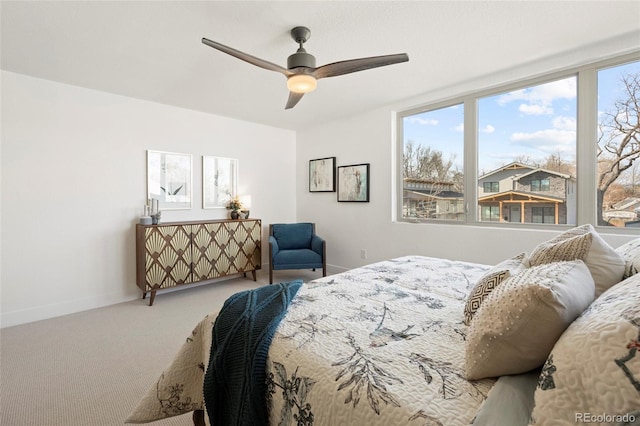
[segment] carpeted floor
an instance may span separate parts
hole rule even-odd
[[[38,322],[2,329],[0,333],[0,426],[96,426],[124,425],[124,420],[171,360],[197,323],[208,313],[217,312],[230,294],[268,283],[268,270],[258,271],[258,283],[246,278],[237,278],[216,283],[157,295],[153,307],[148,307],[148,300],[137,300]],[[302,271],[277,271],[273,280],[286,281],[298,278],[308,281],[320,277],[322,272]],[[151,424],[160,426],[173,425],[192,425],[191,416],[184,415]]]

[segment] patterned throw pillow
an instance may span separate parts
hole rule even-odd
[[[522,253],[512,258],[504,261],[494,266],[486,273],[478,281],[470,292],[465,305],[464,312],[464,322],[467,326],[470,324],[477,310],[479,309],[482,302],[491,292],[496,287],[502,282],[516,272],[525,268],[523,262],[525,258],[525,253]]]
[[[604,424],[624,424],[623,416],[640,408],[640,274],[636,274],[606,291],[568,328],[555,345],[542,370],[535,393],[535,405],[532,415],[533,425],[589,423]]]
[[[594,282],[584,262],[578,260],[567,262],[559,262],[541,265],[525,269],[509,278],[493,290],[483,302],[471,324],[466,340],[465,361],[467,379],[471,380],[506,375],[524,373],[542,365],[547,358],[556,341],[573,320],[584,311],[594,299]]]
[[[579,259],[584,261],[594,279],[596,296],[597,297],[609,288],[622,280],[625,270],[625,260],[597,234],[592,225],[586,224],[566,231],[552,239],[537,246],[531,253],[529,257],[530,267],[547,263]]]
[[[579,259],[584,261],[591,248],[593,240],[593,234],[583,227],[571,229],[546,242],[539,244],[531,253],[529,260],[530,266],[534,266],[553,262],[568,261]]]
[[[616,253],[620,254],[626,263],[625,268],[624,278],[627,278],[639,272],[640,270],[640,237],[624,244],[621,246],[615,249]]]

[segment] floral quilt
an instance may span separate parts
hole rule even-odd
[[[443,425],[469,425],[496,380],[492,379],[469,382],[464,377],[464,351],[467,328],[463,313],[466,296],[475,283],[490,266],[418,256],[407,256],[373,264],[313,281],[302,286],[291,304],[272,341],[267,362],[267,399],[270,410],[269,423],[273,425],[411,425],[420,426]],[[198,324],[171,366],[165,371],[128,419],[128,423],[143,423],[203,408],[202,381],[211,341],[211,328],[216,315],[211,315]]]

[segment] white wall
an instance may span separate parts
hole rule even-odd
[[[394,112],[407,109],[522,79],[529,78],[552,71],[570,68],[617,54],[638,49],[633,37],[622,37],[544,60],[540,60],[522,67],[489,76],[476,76],[455,87],[449,87],[399,103],[298,132],[297,137],[297,163],[298,219],[317,222],[317,233],[327,239],[328,263],[336,270],[354,267],[380,260],[411,254],[441,257],[474,262],[493,264],[524,251],[528,252],[539,243],[553,237],[566,228],[559,227],[548,230],[501,227],[436,224],[417,224],[394,222],[392,212],[395,200],[393,185],[395,146]],[[367,203],[337,203],[335,193],[308,193],[308,160],[336,156],[338,166],[363,163],[371,163],[371,201]],[[627,229],[627,235],[620,233],[601,234],[614,248],[639,235]],[[361,259],[361,250],[367,250],[368,259]]]
[[[115,303],[140,297],[135,282],[135,224],[146,199],[146,149],[193,154],[193,206],[191,210],[163,212],[162,221],[226,218],[227,210],[203,210],[201,199],[201,155],[239,158],[239,192],[252,196],[251,216],[263,219],[263,223],[295,220],[296,137],[294,132],[71,86],[1,71],[2,126],[1,139],[1,254],[0,287],[1,325],[5,327]]]

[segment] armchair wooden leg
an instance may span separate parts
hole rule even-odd
[[[205,414],[204,410],[194,410],[192,418],[194,426],[206,426],[205,419]]]

